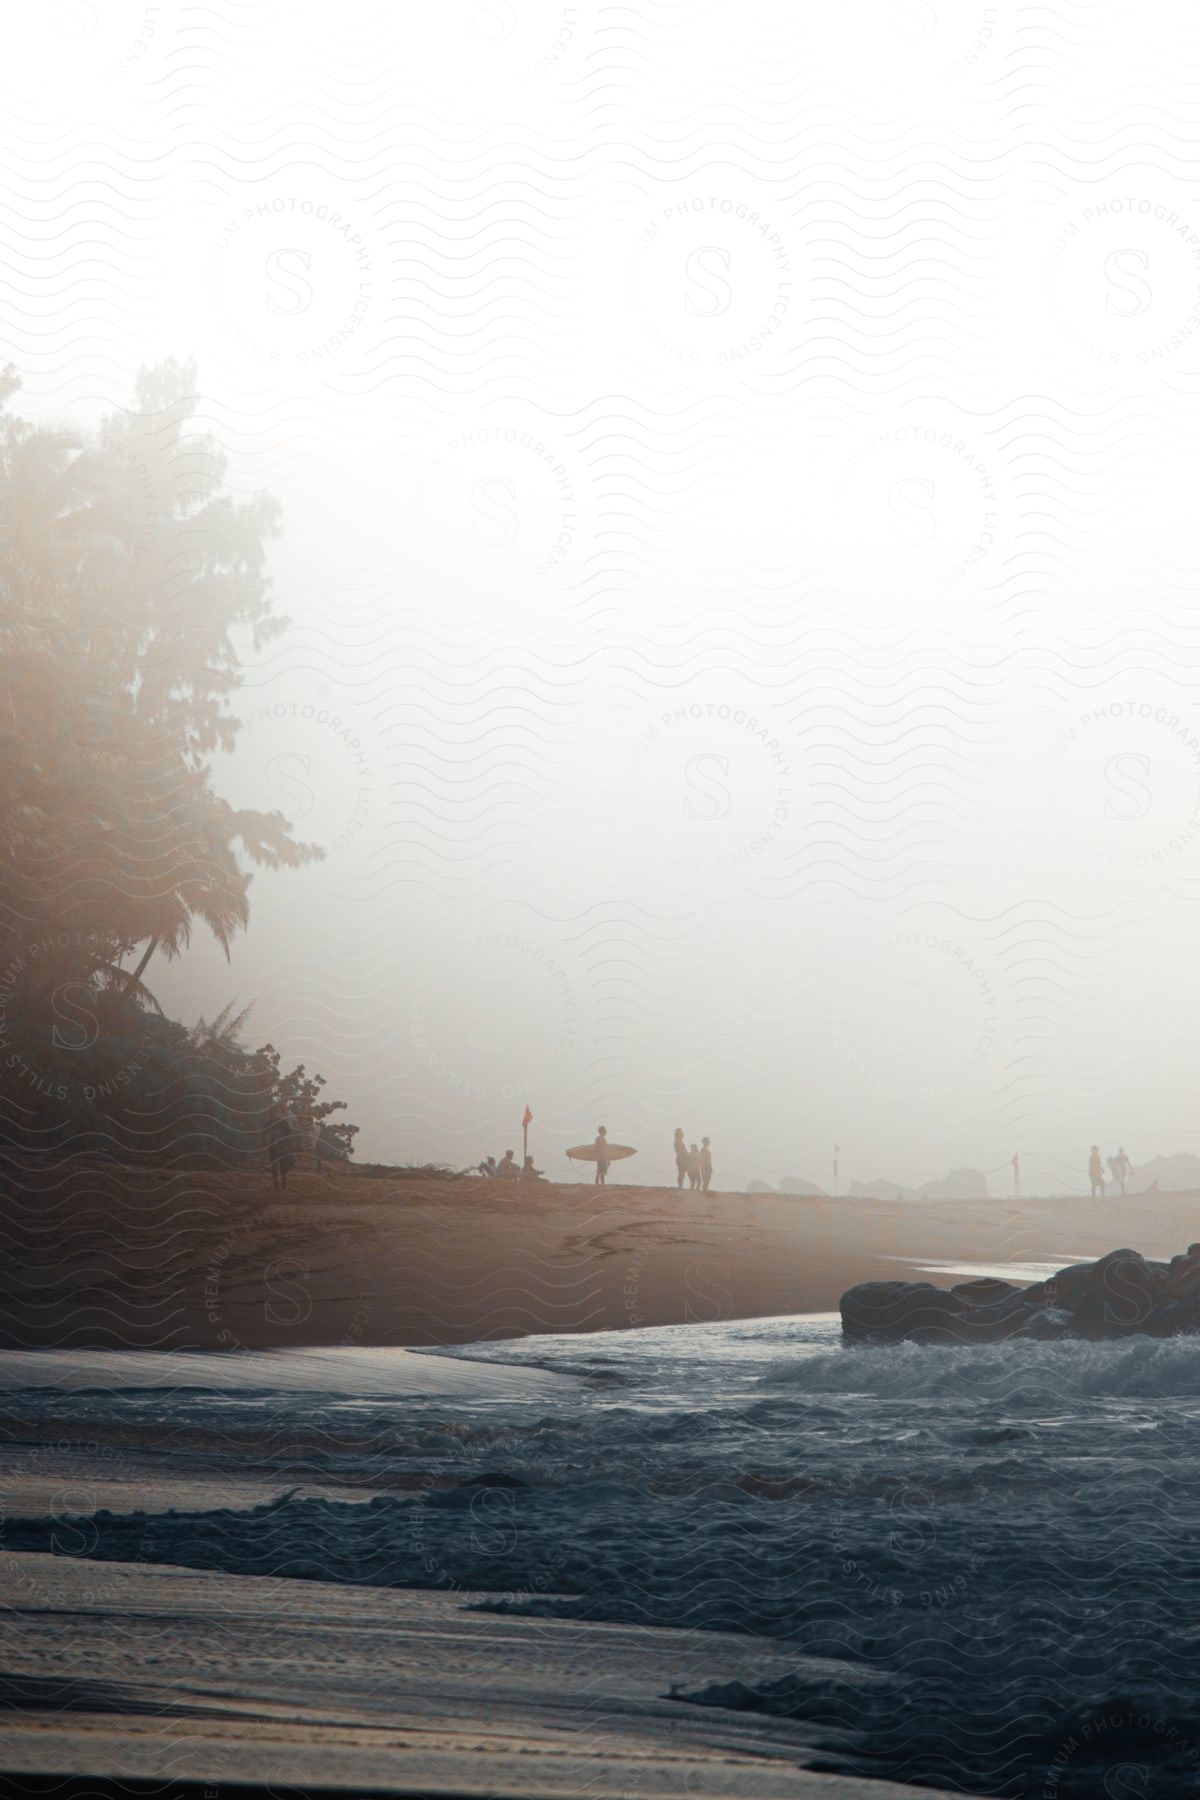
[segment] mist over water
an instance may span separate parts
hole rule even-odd
[[[234,492],[277,494],[285,521],[270,562],[287,636],[246,657],[238,744],[217,778],[235,804],[280,810],[326,861],[254,877],[250,926],[226,959],[204,935],[151,985],[167,1010],[187,1019],[254,999],[253,1034],[325,1073],[361,1127],[360,1156],[465,1163],[515,1144],[527,1101],[538,1163],[563,1178],[562,1150],[596,1131],[639,1146],[637,1179],[671,1179],[671,1131],[713,1137],[717,1188],[794,1175],[831,1187],[832,1142],[841,1143],[841,1179],[924,1181],[969,1164],[1004,1195],[1018,1149],[1026,1191],[1079,1189],[1090,1143],[1144,1157],[1192,1147],[1194,1106],[1182,1028],[1200,983],[1191,949],[1200,870],[1195,393],[1200,224],[1191,181],[1193,22],[1181,7],[1153,4],[1128,21],[958,5],[860,5],[844,23],[774,3],[609,15],[552,1],[439,9],[212,4],[193,11],[55,0],[12,21],[6,54],[7,266],[0,330],[32,417],[86,423],[129,399],[135,369],[171,354],[199,358],[200,421],[228,453]]]

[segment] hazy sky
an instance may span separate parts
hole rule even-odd
[[[1200,849],[1197,397],[1200,393],[1200,25],[1184,6],[1043,7],[862,0],[847,8],[650,1],[636,8],[480,0],[425,6],[45,0],[6,19],[0,355],[18,364],[29,411],[84,420],[127,399],[135,367],[170,353],[200,358],[201,421],[227,447],[235,490],[271,489],[286,510],[272,571],[290,632],[247,666],[240,749],[219,771],[231,799],[283,811],[330,852],[315,868],[255,877],[252,925],[228,964],[209,941],[151,981],[164,1004],[187,1017],[255,999],[252,1034],[329,1075],[371,1158],[467,1160],[517,1144],[526,1100],[537,1116],[531,1146],[549,1173],[603,1121],[651,1180],[668,1176],[672,1128],[713,1138],[717,1186],[800,1174],[828,1186],[835,1138],[843,1179],[922,1180],[973,1163],[1004,1193],[1019,1149],[1027,1188],[1077,1186],[1091,1141],[1138,1156],[1199,1145],[1193,1077]]]

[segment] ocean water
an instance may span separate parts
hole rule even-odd
[[[397,1397],[389,1391],[387,1350],[251,1358],[0,1358],[2,1547],[345,1582],[481,1591],[484,1607],[530,1618],[563,1617],[751,1634],[850,1665],[845,1677],[808,1668],[761,1685],[728,1683],[714,1652],[711,1678],[677,1694],[680,1703],[755,1708],[800,1720],[816,1766],[980,1794],[1171,1799],[1200,1792],[1200,1344],[1186,1341],[844,1348],[836,1320],[801,1318],[502,1342],[452,1354],[508,1370],[513,1380],[485,1396]]]

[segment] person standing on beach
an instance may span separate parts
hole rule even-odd
[[[701,1183],[701,1160],[699,1147],[693,1142],[688,1152],[686,1166],[689,1183],[689,1187],[693,1190],[699,1190]]]
[[[321,1130],[319,1122],[308,1113],[301,1113],[298,1125],[298,1141],[300,1148],[313,1156],[315,1172],[320,1174],[322,1167],[322,1151]]]
[[[596,1166],[595,1185],[606,1185],[607,1175],[609,1164],[607,1136],[607,1128],[603,1125],[598,1128],[597,1136],[593,1144]]]
[[[700,1154],[700,1166],[701,1190],[708,1193],[711,1183],[713,1168],[710,1140],[707,1136],[702,1139]]]
[[[674,1153],[677,1171],[677,1187],[682,1190],[687,1172],[687,1161],[688,1153],[683,1128],[676,1128],[674,1135]]]
[[[1119,1183],[1120,1193],[1124,1197],[1126,1193],[1126,1181],[1132,1169],[1132,1164],[1123,1147],[1119,1147],[1116,1156],[1109,1159],[1109,1166],[1114,1179]]]
[[[265,1133],[272,1184],[275,1189],[286,1192],[287,1177],[294,1165],[295,1124],[290,1114],[280,1108],[268,1118]]]
[[[1103,1168],[1098,1145],[1092,1144],[1090,1155],[1088,1169],[1091,1191],[1091,1197],[1103,1197],[1105,1185],[1103,1175]]]

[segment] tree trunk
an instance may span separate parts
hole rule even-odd
[[[156,935],[151,938],[139,964],[137,968],[133,973],[133,980],[140,983],[147,967],[159,943],[159,937]]]

